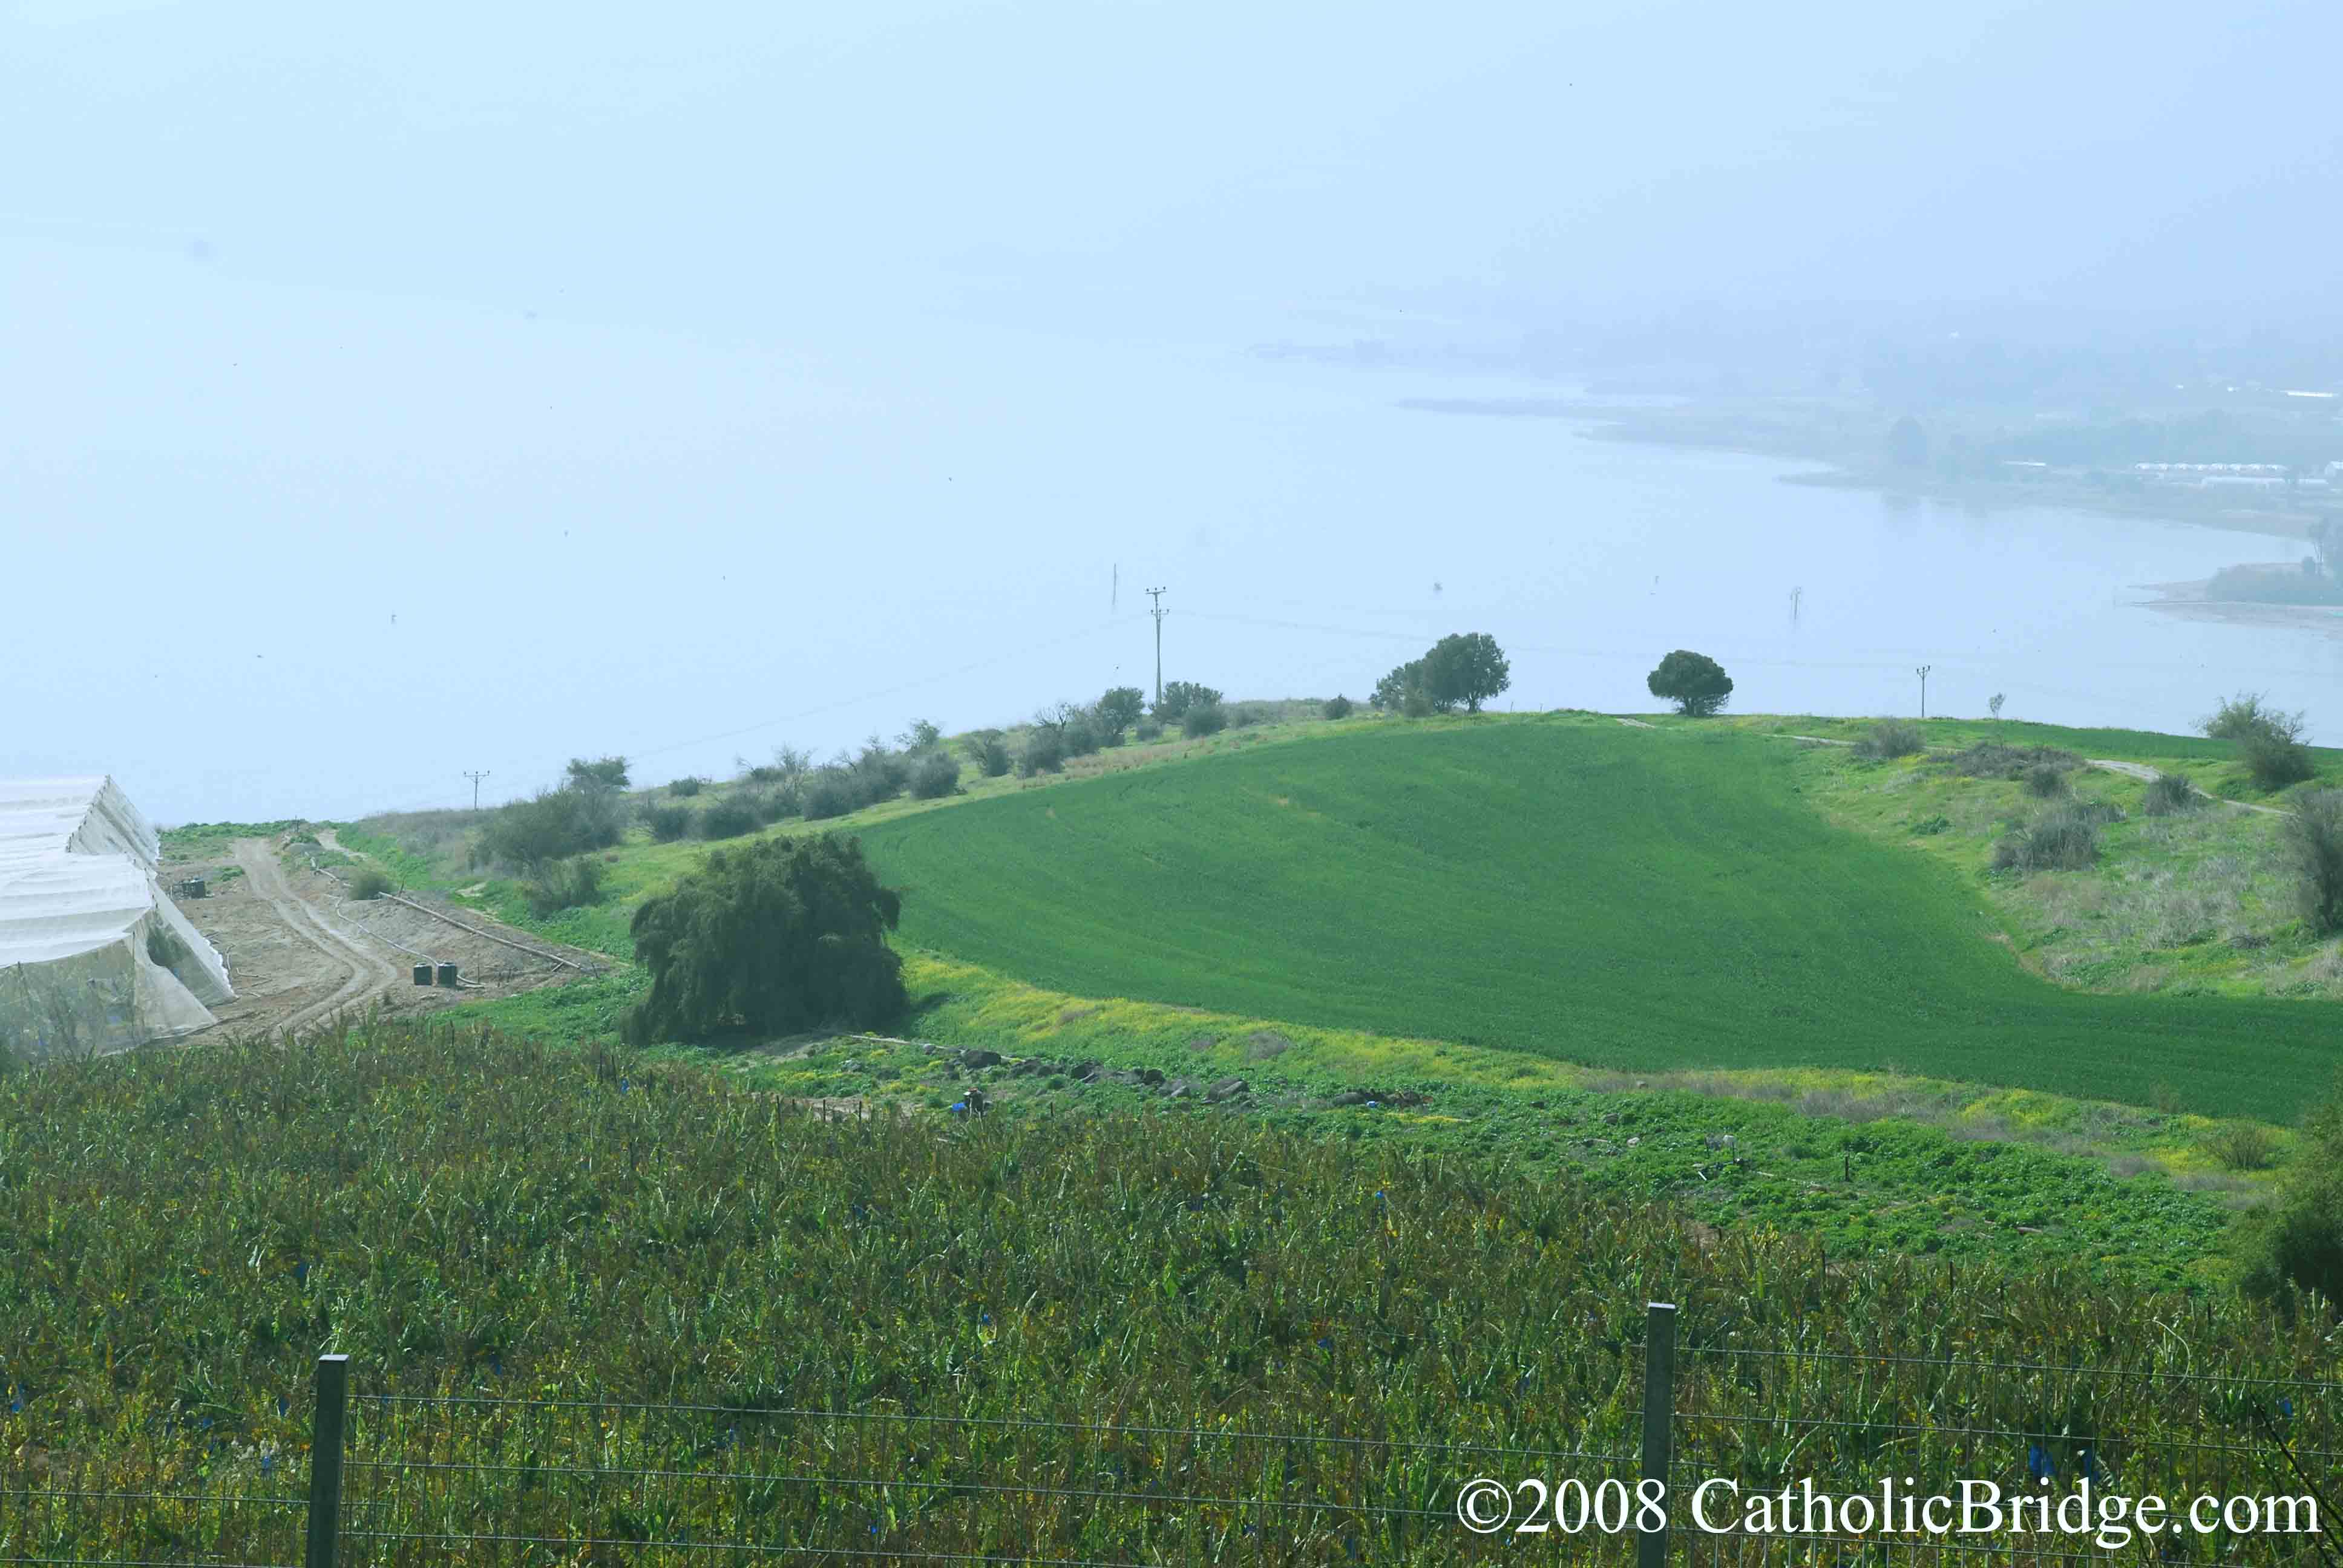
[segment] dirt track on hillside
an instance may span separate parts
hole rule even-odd
[[[403,895],[409,902],[348,900],[342,882],[305,864],[287,862],[284,840],[237,839],[227,851],[167,859],[166,880],[202,876],[210,883],[208,897],[178,900],[183,913],[224,956],[236,996],[213,1010],[220,1032],[280,1034],[377,1007],[398,1014],[435,1011],[461,1003],[510,996],[605,970],[608,960],[503,925],[484,913],[417,890]],[[455,989],[414,984],[414,966],[458,964],[463,981]],[[334,849],[329,830],[320,830],[319,845]]]
[[[264,839],[237,839],[233,852],[258,893],[285,925],[333,963],[343,967],[347,979],[325,1000],[302,1008],[275,1026],[288,1034],[315,1023],[327,1021],[343,1010],[386,992],[405,980],[397,969],[357,940],[337,930],[326,917],[294,892],[279,867],[274,844]]]

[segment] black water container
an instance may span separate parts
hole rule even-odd
[[[415,985],[427,987],[433,984],[433,966],[427,962],[416,964],[413,968],[413,981]]]
[[[453,963],[441,963],[437,967],[437,985],[444,988],[454,989],[458,986],[458,966]]]

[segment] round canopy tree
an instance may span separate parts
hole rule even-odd
[[[631,926],[637,957],[651,973],[651,991],[625,1019],[629,1043],[699,1039],[732,1030],[769,1035],[828,1026],[866,1030],[892,1021],[908,1003],[898,956],[885,940],[900,916],[900,897],[879,884],[856,839],[825,837],[777,839],[711,853],[703,869],[638,909]]]
[[[1675,702],[1680,713],[1692,716],[1711,716],[1723,708],[1734,689],[1734,682],[1716,661],[1700,653],[1680,649],[1670,652],[1647,678],[1647,687],[1653,695]]]

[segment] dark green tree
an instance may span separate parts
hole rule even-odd
[[[1448,635],[1436,643],[1421,660],[1426,690],[1436,705],[1453,707],[1460,703],[1470,712],[1478,713],[1483,702],[1506,689],[1510,684],[1509,663],[1493,638],[1484,633]]]
[[[900,920],[900,897],[880,885],[855,839],[825,836],[771,839],[712,852],[702,869],[639,908],[630,925],[637,956],[651,975],[650,993],[625,1017],[625,1037],[637,1046],[669,1040],[696,1040],[732,1030],[771,1035],[822,1027],[871,1029],[891,1022],[908,1005],[898,957],[885,939]]]
[[[622,756],[607,756],[597,759],[571,759],[568,765],[567,787],[580,789],[623,789],[629,787],[628,760]]]
[[[1145,704],[1144,692],[1132,687],[1116,687],[1106,691],[1094,707],[1093,711],[1102,733],[1118,734],[1134,728],[1143,712]]]
[[[1165,682],[1161,699],[1154,707],[1154,717],[1168,722],[1181,719],[1192,706],[1208,703],[1217,704],[1222,700],[1223,693],[1201,684],[1183,681]]]
[[[1734,682],[1715,660],[1699,653],[1680,649],[1670,652],[1647,678],[1647,688],[1653,695],[1675,702],[1681,714],[1710,717],[1723,708],[1734,689]]]

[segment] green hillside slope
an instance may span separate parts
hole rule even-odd
[[[864,839],[886,879],[906,890],[905,938],[1054,989],[1512,1048],[1634,1071],[1711,1065],[1875,1068],[2140,1102],[2166,1085],[2193,1110],[2285,1119],[2326,1081],[2343,1055],[2334,1014],[2323,1004],[2063,993],[2017,969],[1984,903],[1943,868],[1833,827],[1798,799],[1791,749],[1726,730],[1661,736],[1565,719],[1442,729],[1382,729],[969,804],[870,828]]]

